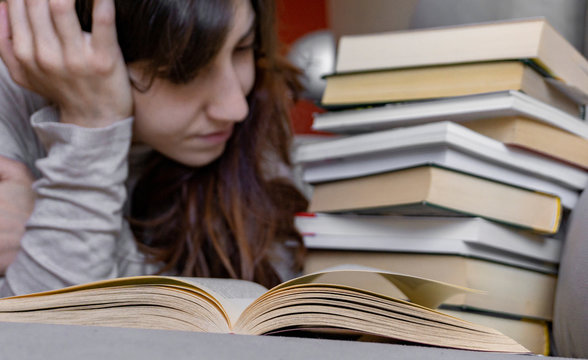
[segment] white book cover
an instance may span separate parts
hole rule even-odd
[[[376,251],[443,254],[452,254],[478,258],[549,273],[556,273],[562,249],[562,241],[477,218],[457,217],[422,217],[325,214],[319,213],[310,215],[296,217],[296,225],[303,235],[305,246],[309,249],[358,251]]]
[[[378,107],[347,110],[314,114],[313,130],[345,134],[369,132],[398,127],[448,120],[459,122],[501,117],[521,116],[548,124],[584,138],[588,138],[588,123],[567,113],[518,91],[506,91],[492,93],[404,103],[394,103]]]
[[[482,159],[445,145],[422,148],[378,153],[345,158],[322,162],[305,164],[300,172],[302,180],[307,184],[311,184],[368,175],[386,171],[391,171],[426,165],[435,165],[454,170],[473,174],[493,180],[558,196],[561,200],[563,208],[572,209],[576,204],[580,194],[578,190],[529,173],[502,166],[494,162]],[[312,192],[312,185],[308,191]]]
[[[588,172],[567,164],[518,149],[510,148],[502,143],[468,129],[456,123],[446,121],[352,136],[299,146],[294,153],[294,160],[303,166],[303,178],[310,182],[326,181],[368,175],[426,163],[439,163],[434,159],[430,159],[418,152],[430,153],[437,149],[449,148],[462,155],[446,164],[439,164],[456,170],[539,191],[543,191],[562,196],[553,189],[547,189],[549,182],[577,193],[584,189],[588,183]],[[532,188],[533,178],[537,179],[536,183],[542,183],[541,188]],[[312,172],[323,172],[323,178],[312,174]],[[484,172],[476,173],[480,168],[485,168]]]

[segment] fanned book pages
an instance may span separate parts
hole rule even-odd
[[[477,312],[464,310],[456,307],[445,307],[440,311],[452,316],[486,326],[494,328],[509,336],[534,353],[539,355],[550,356],[550,329],[549,322],[542,320],[536,320],[525,318],[507,317],[491,312]]]
[[[580,103],[585,103],[588,92],[588,62],[580,52],[576,49],[543,18],[521,19],[402,31],[341,36],[337,53],[336,72],[340,73],[395,68],[516,59],[527,59],[539,70],[556,79],[577,96]]]
[[[442,304],[442,308],[449,305],[471,310],[496,312],[504,316],[532,318],[549,321],[553,320],[553,307],[557,280],[557,276],[483,260],[451,255],[418,253],[413,254],[378,251],[355,251],[310,249],[304,261],[304,273],[314,273],[338,266],[368,266],[386,271],[401,273],[435,280],[484,291],[483,293],[472,292],[457,294],[446,299]],[[390,286],[378,277],[366,278],[349,274],[343,281],[350,287],[359,286],[365,289],[382,293],[392,297],[407,299],[396,287]]]
[[[398,340],[438,346],[473,350],[518,353],[528,353],[528,350],[510,338],[493,329],[458,319],[432,310],[448,297],[473,290],[412,276],[379,271],[350,269],[330,271],[312,274],[291,280],[268,290],[257,284],[241,280],[186,278],[147,276],[109,280],[43,293],[0,299],[0,321],[116,326],[260,335],[297,330],[332,331],[368,334]],[[379,277],[401,290],[412,303],[363,289],[344,285],[348,276]]]

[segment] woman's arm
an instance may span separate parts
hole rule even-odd
[[[31,119],[35,131],[48,156],[36,162],[41,177],[33,186],[37,198],[16,258],[6,273],[6,277],[0,288],[0,296],[35,292],[120,275],[115,257],[123,226],[122,209],[126,196],[124,184],[127,174],[127,155],[131,140],[132,124],[132,102],[128,77],[116,40],[113,0],[95,0],[93,34],[82,33],[75,13],[73,0],[56,2],[32,0],[10,0],[0,3],[0,54],[16,83],[49,99],[55,106],[46,107],[35,113]]]
[[[124,183],[127,176],[127,157],[131,134],[131,120],[120,121],[106,128],[90,129],[57,122],[57,111],[53,108],[45,108],[33,116],[33,123],[48,150],[48,156],[36,163],[43,176],[33,186],[36,196],[35,206],[26,226],[26,231],[21,242],[21,249],[6,273],[5,283],[0,290],[0,296],[28,293],[62,287],[120,275],[116,259],[116,252],[123,225],[122,210],[126,197]]]
[[[7,267],[13,260],[20,247],[20,241],[24,232],[24,226],[31,212],[34,199],[32,188],[33,177],[38,177],[39,173],[35,166],[35,161],[39,158],[44,157],[45,153],[29,121],[30,115],[47,104],[45,99],[18,86],[11,79],[4,65],[0,60],[0,277],[4,275]]]
[[[25,230],[25,224],[32,211],[34,201],[34,197],[32,187],[33,178],[26,166],[20,162],[0,156],[0,276],[4,275],[7,268],[14,260],[20,248],[20,242]]]

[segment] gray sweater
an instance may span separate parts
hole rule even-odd
[[[107,278],[156,273],[158,266],[146,263],[142,254],[138,250],[128,224],[123,218],[123,209],[126,199],[126,186],[128,161],[133,119],[127,119],[105,128],[92,129],[59,123],[56,108],[47,105],[44,99],[21,88],[12,82],[4,66],[0,63],[0,154],[27,164],[38,179],[33,185],[37,196],[34,209],[21,242],[21,249],[15,261],[7,270],[5,278],[0,280],[0,297],[46,290]]]

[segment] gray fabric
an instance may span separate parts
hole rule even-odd
[[[163,359],[186,360],[203,359],[226,360],[261,360],[265,359],[296,360],[318,359],[323,360],[499,360],[556,360],[561,358],[546,358],[537,356],[460,350],[422,346],[304,338],[281,336],[251,336],[245,335],[204,333],[185,331],[131,329],[100,327],[15,323],[0,323],[0,351],[3,359],[11,359],[44,360],[48,359],[71,360],[159,360]]]
[[[553,330],[556,354],[560,356],[588,358],[588,191],[584,191],[573,211],[566,238],[559,273],[555,302]]]

